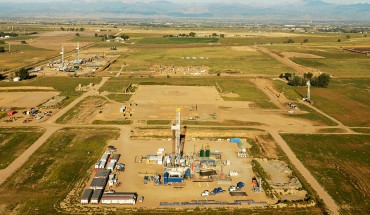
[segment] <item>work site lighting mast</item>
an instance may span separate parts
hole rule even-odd
[[[62,46],[62,51],[60,53],[62,56],[61,69],[63,72],[64,70],[64,46]]]
[[[311,83],[309,79],[306,84],[308,88],[307,91],[307,100],[310,101],[311,101],[310,96],[310,91]]]
[[[77,43],[77,49],[76,47],[77,53],[77,61],[81,60],[80,59],[80,45],[81,44]]]

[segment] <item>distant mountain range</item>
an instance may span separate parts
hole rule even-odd
[[[320,0],[304,0],[298,3],[290,4],[280,4],[273,6],[258,6],[249,4],[235,3],[208,3],[178,3],[167,1],[150,1],[145,3],[140,2],[113,0],[66,0],[68,1],[46,2],[34,2],[20,3],[8,1],[0,3],[0,17],[24,17],[47,18],[120,18],[147,19],[196,19],[260,21],[262,20],[269,21],[288,20],[295,21],[299,20],[314,21],[370,21],[370,4],[341,4],[327,3]]]

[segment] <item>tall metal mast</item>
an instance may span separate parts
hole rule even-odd
[[[78,42],[77,45],[77,49],[76,47],[77,53],[77,61],[81,60],[80,59],[80,46]]]
[[[172,164],[174,167],[175,163],[175,157],[178,159],[180,159],[181,154],[180,137],[180,123],[181,117],[180,113],[181,109],[179,108],[177,108],[176,111],[176,119],[175,124],[171,126],[171,129],[174,133],[174,143],[175,149],[173,150],[175,153],[175,155],[172,155]]]
[[[62,46],[62,51],[60,53],[62,56],[61,69],[63,72],[64,70],[64,46]]]
[[[311,101],[310,96],[310,90],[311,84],[309,79],[307,82],[308,91],[307,89],[307,97],[308,101]]]

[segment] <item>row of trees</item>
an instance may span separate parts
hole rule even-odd
[[[12,37],[16,37],[19,35],[16,33],[4,32],[0,32],[0,37],[8,36]]]
[[[81,32],[85,30],[83,27],[79,28],[67,28],[61,27],[60,30],[63,31],[81,31]]]
[[[23,68],[21,68],[21,69],[15,72],[15,76],[20,78],[21,80],[25,80],[31,78],[31,77],[27,69]]]
[[[95,37],[101,37],[103,42],[105,40],[113,39],[118,38],[114,35],[109,35],[103,34],[105,35],[99,35],[96,33],[95,32]],[[124,34],[119,37],[122,38],[124,40],[128,40],[130,37],[128,35]]]
[[[196,35],[196,33],[195,32],[191,32],[188,34],[183,34],[185,33],[176,35],[171,34],[163,35],[164,38],[180,37],[195,37]],[[214,33],[209,36],[210,37],[215,37],[224,38],[225,35],[224,34],[220,34]]]
[[[288,82],[289,85],[294,86],[306,86],[308,80],[310,80],[311,84],[311,86],[320,87],[321,87],[325,88],[329,86],[329,83],[331,78],[329,74],[325,73],[323,73],[318,76],[313,76],[313,74],[309,72],[304,74],[302,78],[302,76],[298,76],[294,74],[288,73],[281,74],[279,77],[281,78],[285,78]]]

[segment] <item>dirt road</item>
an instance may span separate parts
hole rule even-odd
[[[327,114],[314,106],[308,106],[313,109],[319,113],[330,119],[336,123],[337,123],[340,128],[345,130],[347,133],[351,133],[354,134],[355,132],[351,130],[348,126],[346,126],[336,119]],[[300,101],[301,104],[306,105],[308,104],[303,101]]]
[[[56,120],[72,108],[82,100],[88,96],[93,95],[99,94],[98,89],[105,84],[109,77],[103,77],[101,82],[95,86],[95,90],[88,91],[78,98],[76,99],[63,109],[54,115],[46,122],[40,127],[45,127],[46,132],[33,144],[16,159],[6,168],[0,171],[0,185],[26,162],[34,152],[50,138],[53,133],[62,128],[68,126],[62,125],[56,125],[55,122]]]
[[[50,119],[46,122],[44,123],[48,124],[52,124],[56,122],[55,121],[66,113],[71,109],[77,105],[78,103],[84,99],[89,96],[98,95],[99,93],[99,91],[98,91],[109,79],[109,77],[103,77],[101,82],[93,88],[95,89],[93,90],[91,90],[85,93],[81,96],[76,99],[64,108],[58,112],[54,115],[50,117]]]
[[[317,193],[317,194],[323,201],[332,214],[339,214],[339,208],[338,206],[332,198],[317,181],[312,175],[309,171],[296,156],[285,141],[275,129],[266,129],[272,136],[279,145],[280,145],[284,152],[288,157],[291,162],[298,170],[306,180]]]
[[[72,102],[53,116],[47,121],[41,124],[40,126],[46,128],[46,132],[29,148],[5,169],[0,171],[0,184],[1,184],[26,162],[29,158],[43,143],[47,141],[50,136],[59,129],[70,126],[68,125],[63,125],[55,124],[55,121],[71,109],[86,97],[94,95],[100,95],[98,91],[100,87],[104,85],[109,78],[104,77],[100,83],[94,87],[95,89],[88,91]],[[288,125],[280,127],[278,126],[271,126],[270,124],[263,126],[253,126],[253,127],[265,130],[271,134],[272,136],[281,147],[293,164],[317,193],[319,197],[323,200],[329,210],[334,214],[338,214],[338,206],[331,197],[317,181],[297,157],[280,135],[278,130],[290,126]],[[275,90],[266,88],[270,84],[267,82],[263,82],[263,80],[258,80],[256,84],[262,91],[266,93],[273,102],[280,108],[284,108],[280,102],[276,99]],[[112,127],[119,127],[121,130],[121,138],[118,140],[119,144],[129,141],[131,126],[105,125]],[[350,129],[339,122],[319,110],[314,109],[335,121],[344,129],[348,132],[354,133]],[[82,127],[103,127],[103,125],[78,125]],[[308,128],[303,130],[311,129],[315,130],[321,127],[308,126]],[[296,130],[299,133],[305,132]],[[300,130],[303,128],[298,126]],[[190,97],[194,100],[193,96]]]
[[[56,127],[49,127],[51,128],[47,128],[46,132],[33,144],[16,159],[7,167],[4,169],[0,170],[0,185],[17,170],[21,167],[40,146],[45,142],[46,142],[49,137],[60,128]]]
[[[271,80],[265,79],[256,78],[253,82],[254,82],[256,86],[268,96],[271,102],[275,104],[278,108],[282,110],[286,110],[287,109],[284,105],[287,101],[287,100],[284,95],[275,90],[272,86]]]
[[[259,46],[255,47],[255,49],[263,53],[268,55],[278,61],[291,68],[297,72],[298,74],[302,75],[305,73],[310,72],[314,74],[318,72],[315,69],[307,67],[302,66],[290,60],[289,58],[281,57],[278,55],[274,53],[273,53],[266,48],[264,47]]]

